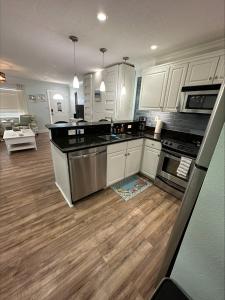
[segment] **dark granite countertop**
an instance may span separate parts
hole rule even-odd
[[[161,141],[161,139],[159,135],[155,135],[150,133],[138,132],[139,133],[129,134],[118,134],[114,136],[108,135],[86,135],[77,137],[75,136],[58,137],[51,141],[55,146],[63,152],[65,153],[73,151],[81,150],[89,148],[96,147],[118,143],[142,138],[146,138],[157,141]]]
[[[75,128],[86,127],[93,126],[108,125],[112,123],[109,121],[103,121],[101,122],[79,122],[70,123],[72,122],[67,123],[49,124],[48,124],[45,126],[49,129],[66,128]],[[121,121],[114,121],[113,124],[123,124],[136,123],[139,121],[129,120],[123,120]]]

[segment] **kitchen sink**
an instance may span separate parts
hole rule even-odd
[[[105,135],[99,136],[97,137],[106,141],[111,141],[123,139],[131,138],[131,135],[129,134],[123,133],[125,134],[115,134]]]
[[[121,138],[117,135],[113,134],[108,134],[110,135],[102,135],[97,137],[106,141],[111,141],[120,139]]]

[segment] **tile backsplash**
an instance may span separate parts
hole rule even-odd
[[[137,84],[136,95],[135,110],[134,119],[137,120],[141,116],[147,116],[147,126],[155,127],[156,122],[154,117],[158,116],[164,123],[163,128],[165,129],[195,134],[203,136],[209,120],[210,115],[200,114],[183,113],[175,112],[166,112],[154,111],[142,110],[144,111],[138,109],[139,103],[140,92],[141,84],[141,77],[138,77]]]

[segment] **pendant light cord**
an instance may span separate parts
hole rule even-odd
[[[104,51],[103,53],[102,62],[103,68],[104,70]]]
[[[74,71],[76,68],[75,69],[76,64],[75,55],[76,54],[75,51],[75,41],[74,44]],[[75,73],[76,75],[76,72]]]

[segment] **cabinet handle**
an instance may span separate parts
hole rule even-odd
[[[212,80],[212,77],[209,77],[209,80]]]
[[[217,77],[216,75],[214,79],[218,79],[218,75]]]

